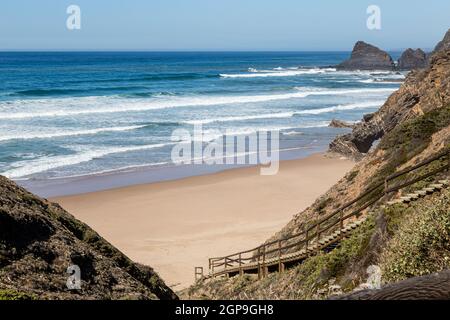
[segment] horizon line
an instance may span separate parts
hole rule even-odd
[[[244,50],[218,49],[0,49],[0,53],[23,52],[56,52],[66,53],[73,52],[142,52],[147,52],[176,53],[174,52],[183,53],[226,53],[224,52],[235,53],[273,53],[280,52],[278,53],[289,52],[344,52],[342,53],[352,52],[352,49],[348,50],[329,49],[317,50],[318,49],[312,50],[308,49],[298,50],[294,49],[290,50],[275,50],[271,49],[257,50],[248,49]],[[397,48],[393,49],[381,49],[387,52],[399,52],[409,49],[407,48]],[[426,52],[430,52],[434,50],[431,48],[420,48]]]

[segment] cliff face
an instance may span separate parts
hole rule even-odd
[[[366,43],[362,41],[358,41],[355,45],[352,52],[350,59],[345,61],[337,66],[337,69],[344,70],[393,70],[395,66],[393,61],[389,54],[372,45]]]
[[[433,54],[439,51],[448,50],[450,49],[450,28],[445,35],[442,41],[439,42],[435,48],[433,52]]]
[[[357,124],[351,133],[337,137],[330,145],[330,151],[335,152],[357,159],[361,159],[370,149],[374,141],[382,137],[393,129],[398,124],[403,121],[417,117],[432,109],[447,105],[450,101],[450,50],[445,50],[435,53],[431,58],[429,67],[423,70],[417,70],[409,73],[400,89],[391,95],[383,106],[367,121],[363,121]]]
[[[150,267],[134,263],[90,228],[76,219],[57,205],[37,197],[0,175],[0,298],[28,296],[40,299],[176,299],[176,296]],[[68,277],[67,268],[72,265],[79,266],[81,273],[81,290],[69,290],[66,285]]]

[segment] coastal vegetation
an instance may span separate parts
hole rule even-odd
[[[448,177],[448,171],[435,174],[393,194],[386,195],[369,209],[370,216],[349,238],[342,240],[336,248],[328,253],[323,252],[308,258],[296,266],[281,273],[275,272],[260,280],[256,277],[248,275],[226,279],[213,279],[198,282],[188,290],[181,293],[183,297],[215,299],[321,299],[365,288],[368,267],[374,265],[380,268],[383,285],[444,270],[450,268],[450,191],[447,189],[427,197],[421,198],[409,205],[383,206],[388,200],[422,188],[435,181]],[[331,150],[360,160],[352,171],[302,213],[296,215],[282,230],[272,237],[270,241],[294,234],[321,216],[330,213],[337,206],[353,199],[366,190],[376,189],[360,200],[361,204],[368,202],[385,188],[384,181],[390,175],[450,149],[450,50],[436,50],[430,59],[430,63],[425,69],[411,72],[400,89],[392,95],[381,109],[368,119],[357,124],[351,133],[337,138],[331,145]],[[390,183],[395,186],[445,167],[449,159],[441,158],[414,172],[394,179]],[[373,145],[376,140],[380,140],[377,145]]]

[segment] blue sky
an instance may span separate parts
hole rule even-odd
[[[410,47],[432,48],[450,27],[450,0],[346,0],[342,1],[330,0],[154,0],[19,0],[9,1],[3,0],[0,4],[0,50],[220,50],[350,50],[356,40],[364,40],[389,50]],[[366,8],[373,3],[381,8],[382,30],[369,31],[366,27]],[[66,27],[66,9],[71,3],[81,7],[81,30],[69,31]]]

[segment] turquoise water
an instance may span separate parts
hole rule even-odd
[[[76,176],[147,166],[163,166],[171,164],[170,155],[173,145],[171,134],[176,129],[192,130],[194,125],[202,124],[207,142],[220,136],[217,131],[237,135],[266,130],[282,130],[280,149],[298,149],[324,150],[333,137],[345,131],[326,127],[332,118],[356,122],[366,113],[375,111],[399,85],[398,81],[405,75],[389,72],[342,72],[326,66],[335,65],[348,57],[348,52],[268,53],[149,53],[144,52],[72,53],[14,53],[2,52],[0,56],[0,173],[14,179],[41,179]]]

